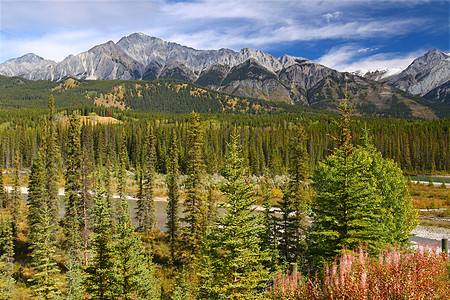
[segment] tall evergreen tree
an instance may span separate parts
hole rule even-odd
[[[281,256],[284,261],[290,262],[294,262],[305,256],[306,248],[307,223],[306,216],[308,211],[309,201],[308,194],[306,190],[306,185],[309,178],[309,169],[308,164],[309,160],[309,156],[306,149],[306,133],[302,125],[297,125],[296,131],[294,136],[290,142],[290,151],[289,178],[287,186],[284,190],[284,195],[279,205],[282,209],[282,216],[280,219],[281,236],[280,243]]]
[[[175,130],[172,130],[169,152],[168,173],[166,177],[166,181],[168,189],[168,193],[167,218],[167,224],[169,239],[169,247],[171,255],[172,262],[175,262],[175,252],[177,248],[177,244],[179,236],[179,226],[180,228],[178,212],[179,206],[179,188],[178,184],[179,178],[179,169],[178,160],[179,152],[177,144],[177,139]]]
[[[151,261],[150,250],[145,248],[140,237],[135,233],[131,221],[126,200],[122,198],[121,203],[122,210],[117,227],[117,232],[113,237],[113,242],[110,244],[113,251],[113,270],[112,274],[113,290],[113,298],[127,299],[157,299],[159,295],[159,289],[154,274],[154,266]]]
[[[264,176],[264,181],[259,184],[259,188],[258,195],[260,199],[262,208],[263,206],[262,221],[263,229],[260,236],[261,242],[261,249],[268,252],[270,256],[270,260],[268,262],[265,266],[271,271],[275,271],[277,269],[279,257],[278,250],[278,237],[279,233],[277,229],[278,229],[277,219],[275,214],[275,210],[273,210],[273,202],[275,198],[274,191],[274,185],[268,176]]]
[[[144,146],[142,166],[142,173],[139,177],[139,190],[136,216],[139,223],[139,230],[147,236],[151,233],[156,223],[155,206],[153,196],[156,157],[155,146],[155,138],[153,134],[153,129],[148,125],[147,132],[145,137]]]
[[[46,171],[45,186],[47,206],[48,211],[50,214],[50,219],[56,226],[58,222],[58,202],[57,198],[59,186],[58,186],[60,170],[60,158],[59,149],[57,141],[57,132],[55,116],[54,99],[52,94],[49,100],[49,117],[45,128],[44,137],[44,167]]]
[[[30,240],[34,241],[40,229],[40,222],[42,218],[42,209],[46,202],[45,181],[45,171],[41,153],[38,153],[36,158],[32,165],[29,182],[28,189],[28,196],[27,200],[29,208],[28,222],[30,229]]]
[[[20,183],[20,163],[19,152],[16,150],[14,158],[13,179],[12,186],[12,190],[10,194],[10,199],[7,206],[12,216],[13,234],[16,239],[18,237],[19,223],[21,221],[20,214],[20,209],[22,197]]]
[[[75,111],[69,118],[69,124],[68,137],[66,149],[67,152],[65,178],[65,199],[66,203],[65,210],[66,235],[67,237],[70,251],[77,250],[81,250],[82,245],[81,238],[81,234],[83,219],[82,181],[82,153],[80,136],[81,134],[81,127],[80,120]]]
[[[111,161],[110,163],[109,157],[107,157],[104,169],[103,170],[103,183],[105,191],[105,195],[108,205],[108,207],[110,211],[110,215],[111,221],[114,221],[116,216],[118,215],[119,209],[116,201],[114,200],[112,192],[112,180]],[[114,227],[114,222],[113,225]]]
[[[366,130],[362,137],[362,145],[359,150],[368,152],[372,159],[370,170],[373,175],[376,179],[376,192],[381,198],[381,206],[382,212],[379,226],[382,227],[382,244],[388,244],[407,245],[409,242],[409,237],[412,231],[417,225],[417,213],[414,209],[409,195],[408,184],[400,167],[393,160],[383,158],[380,152],[376,150],[372,143]]]
[[[8,196],[6,190],[5,190],[3,174],[3,162],[0,158],[0,208],[5,208],[7,204],[8,200]]]
[[[44,202],[41,208],[36,235],[31,244],[32,252],[31,251],[32,263],[35,273],[29,280],[33,286],[33,294],[40,299],[58,299],[61,293],[60,290],[61,283],[59,277],[60,271],[56,262],[56,249],[57,251],[55,235],[56,229],[52,219],[51,218],[51,210],[48,208],[47,203]]]
[[[81,146],[82,151],[81,155],[82,159],[81,171],[82,177],[82,207],[81,211],[82,215],[82,236],[84,255],[83,259],[85,266],[88,262],[87,252],[88,244],[88,209],[91,205],[91,192],[94,188],[94,186],[99,184],[99,183],[96,177],[93,177],[94,169],[94,161],[93,163],[94,156],[93,151],[92,129],[92,125],[88,123],[85,123],[81,131]]]
[[[352,249],[357,247],[361,243],[368,243],[371,249],[379,249],[382,245],[382,232],[380,227],[381,213],[381,198],[376,189],[376,179],[370,168],[373,159],[370,153],[355,148],[351,142],[350,120],[349,113],[350,108],[345,98],[341,106],[343,114],[340,124],[340,136],[336,138],[338,146],[330,156],[316,167],[313,177],[313,185],[316,190],[316,195],[313,207],[314,217],[313,229],[311,233],[311,252],[313,259],[330,259],[340,252],[345,247]]]
[[[110,216],[110,211],[108,203],[104,193],[98,193],[96,197],[94,197],[94,207],[92,213],[93,220],[92,224],[93,228],[93,234],[91,237],[91,248],[93,255],[89,265],[86,269],[88,275],[86,281],[87,291],[92,298],[101,300],[108,299],[112,299],[113,293],[113,252],[111,248],[112,237],[113,237],[111,229],[112,222]]]
[[[15,281],[13,277],[14,257],[14,242],[12,220],[11,216],[7,209],[0,208],[0,299],[13,299],[13,285]]]
[[[204,166],[202,149],[203,147],[203,135],[198,113],[191,113],[187,140],[187,178],[185,184],[186,188],[184,205],[185,203],[183,222],[187,223],[183,230],[183,236],[185,240],[185,245],[189,256],[194,262],[198,260],[201,250],[204,236],[206,232],[205,219],[205,211],[206,211],[204,195]]]
[[[126,182],[128,155],[127,151],[124,131],[122,131],[122,140],[120,145],[119,162],[119,169],[117,173],[117,190],[119,197],[121,200],[125,199],[126,195]],[[119,208],[117,212],[120,214],[122,213],[120,206],[116,204],[118,208]]]
[[[256,199],[253,194],[253,186],[248,180],[248,170],[243,164],[242,150],[238,144],[238,137],[234,135],[228,149],[224,174],[226,181],[220,188],[226,199],[225,212],[223,217],[218,218],[208,233],[202,261],[201,284],[200,293],[202,298],[211,299],[242,299],[255,298],[256,289],[261,282],[268,279],[269,273],[263,263],[269,259],[268,252],[260,249],[261,242],[260,238],[263,228],[260,215],[252,213]]]
[[[70,299],[79,299],[83,292],[82,283],[83,279],[82,264],[82,258],[84,253],[85,261],[87,260],[87,249],[83,242],[83,238],[86,234],[85,226],[85,201],[83,201],[83,191],[82,187],[83,179],[83,167],[81,143],[81,128],[80,119],[75,110],[69,117],[69,124],[68,137],[66,149],[67,153],[65,177],[65,199],[66,203],[65,224],[65,229],[67,241],[67,253],[66,266],[68,270],[66,274],[67,281],[67,285],[65,289],[65,298]]]

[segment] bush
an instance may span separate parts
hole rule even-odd
[[[420,247],[414,252],[408,249],[396,248],[387,249],[384,253],[380,252],[378,259],[371,257],[361,248],[357,251],[344,251],[340,257],[336,257],[335,261],[332,265],[325,268],[323,278],[312,281],[303,277],[298,274],[295,281],[293,275],[278,278],[274,281],[274,285],[270,292],[273,299],[448,299],[450,291],[450,263],[448,257],[424,247]]]

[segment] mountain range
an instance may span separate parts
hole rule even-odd
[[[376,116],[385,116],[431,118],[442,117],[448,112],[450,81],[450,62],[449,55],[438,50],[431,50],[423,56],[418,58],[405,70],[381,70],[373,72],[345,73],[329,68],[309,59],[284,55],[277,58],[261,51],[245,48],[238,52],[229,49],[209,50],[198,50],[166,41],[140,33],[135,33],[120,39],[117,43],[111,41],[94,47],[87,51],[67,58],[58,63],[30,54],[0,63],[0,75],[22,77],[32,80],[43,80],[58,81],[71,77],[76,79],[99,80],[152,80],[160,78],[177,79],[193,83],[206,88],[235,95],[275,101],[279,101],[331,111],[337,111],[337,103],[347,94],[357,114]]]

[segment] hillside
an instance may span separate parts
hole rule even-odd
[[[284,55],[276,57],[262,51],[245,48],[237,52],[229,49],[209,50],[199,50],[166,41],[140,33],[135,33],[120,39],[117,43],[110,41],[93,47],[89,50],[69,57],[58,63],[48,61],[31,54],[0,64],[0,74],[8,76],[19,76],[32,80],[42,80],[61,81],[70,77],[79,80],[134,80],[177,79],[198,85],[209,89],[247,98],[255,98],[286,103],[333,112],[337,112],[337,105],[344,95],[347,86],[350,99],[356,114],[377,117],[397,117],[435,119],[449,116],[448,106],[439,106],[447,101],[436,101],[434,94],[445,95],[447,90],[432,90],[436,78],[443,80],[449,76],[444,72],[438,72],[432,81],[426,84],[431,94],[415,94],[399,85],[390,85],[372,80],[381,77],[366,78],[335,70],[309,59]],[[111,103],[111,99],[104,98],[98,101],[106,105],[115,105],[122,108],[149,107],[156,107],[163,103],[158,109],[167,111],[166,102],[155,103],[155,94],[144,101],[134,94],[129,94],[136,99],[130,103]],[[195,105],[207,112],[236,110],[231,103],[235,100],[219,100],[222,106],[214,102],[202,103],[204,97],[193,97],[201,101],[196,104],[192,102],[188,106]],[[171,112],[185,111],[184,100],[178,101],[171,98]],[[425,62],[430,68],[440,62],[440,56],[431,55]],[[258,106],[244,108],[238,107],[237,110],[252,112],[252,107],[258,110]],[[158,93],[165,92],[158,87]],[[142,82],[141,88],[148,85]]]
[[[172,79],[149,81],[105,80],[80,80],[69,78],[59,82],[47,81],[32,81],[17,77],[10,77],[0,76],[0,107],[27,108],[46,108],[50,94],[54,95],[56,107],[83,106],[99,106],[115,108],[123,110],[131,109],[136,111],[149,112],[180,113],[188,113],[194,111],[202,113],[234,113],[257,114],[270,114],[284,112],[303,112],[306,108],[279,102],[274,102],[253,98],[236,96],[210,90],[190,83]]]

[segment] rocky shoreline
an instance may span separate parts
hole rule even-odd
[[[427,226],[419,225],[411,232],[411,236],[412,235],[423,238],[432,239],[438,241],[442,240],[444,238],[450,239],[450,229],[441,227],[431,226]]]

